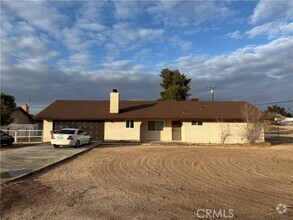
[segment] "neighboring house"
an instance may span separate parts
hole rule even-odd
[[[288,118],[284,118],[278,123],[281,125],[293,125],[293,117],[286,117]]]
[[[20,107],[18,107],[14,109],[11,115],[11,117],[13,120],[14,121],[10,124],[6,126],[2,126],[1,128],[7,130],[42,130],[42,124],[43,120],[37,119],[34,115],[30,114],[29,113],[29,106],[27,105],[23,105]]]
[[[94,140],[109,141],[179,141],[197,143],[219,143],[223,142],[223,135],[225,143],[243,143],[247,142],[242,133],[247,125],[243,120],[242,109],[246,106],[251,104],[244,102],[214,102],[192,101],[120,101],[118,92],[114,90],[110,94],[110,101],[89,101],[67,100],[57,100],[36,116],[44,119],[43,126],[44,133],[43,141],[50,141],[52,130],[58,130],[67,127],[77,127],[85,130],[92,136]],[[264,142],[263,128],[262,134],[258,142]]]

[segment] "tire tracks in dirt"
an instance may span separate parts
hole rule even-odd
[[[186,219],[195,218],[194,211],[201,208],[218,209],[228,209],[233,208],[237,216],[248,216],[247,213],[261,215],[274,220],[275,206],[281,202],[293,207],[293,151],[288,148],[279,150],[271,148],[267,149],[213,146],[127,146],[118,147],[103,147],[97,148],[72,161],[41,175],[34,180],[30,184],[34,185],[34,181],[41,183],[39,193],[46,189],[45,200],[40,196],[36,197],[31,205],[26,208],[25,201],[20,200],[4,213],[12,218],[24,213],[24,218],[31,219],[35,217],[45,219],[49,217],[69,219],[69,216],[77,216],[81,219],[125,219],[134,218],[143,219],[147,218],[156,219]],[[24,193],[24,198],[31,196],[33,192],[28,191]],[[38,204],[42,204],[49,208],[43,210]],[[21,206],[23,210],[16,210]]]

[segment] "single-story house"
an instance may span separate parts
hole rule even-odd
[[[29,113],[29,106],[26,104],[24,104],[24,105],[16,107],[11,114],[11,116],[10,116],[13,120],[13,122],[11,124],[4,126],[1,127],[1,129],[8,130],[42,130],[43,125],[42,124],[43,120],[36,118],[35,115]]]
[[[55,101],[36,116],[43,119],[43,141],[50,141],[52,130],[57,130],[68,127],[80,128],[85,130],[92,136],[94,140],[107,141],[167,141],[179,141],[197,143],[243,143],[247,142],[243,135],[243,131],[247,126],[242,113],[242,109],[247,105],[256,109],[255,107],[248,103],[239,101],[234,102],[230,101],[218,102],[196,101],[120,101],[120,96],[116,89],[110,93],[110,101],[59,100]],[[263,130],[258,142],[264,142],[264,134]]]

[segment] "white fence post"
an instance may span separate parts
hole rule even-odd
[[[14,137],[15,143],[18,143],[17,138],[17,132],[18,131],[14,130]]]
[[[43,141],[43,130],[1,130],[4,132],[9,133],[13,131],[14,133],[15,134],[11,136],[14,136],[14,143],[16,143],[23,142],[23,141],[24,140],[20,141],[19,140],[23,139],[27,139],[27,141],[24,141],[24,142],[31,143],[42,143]],[[37,140],[33,140],[35,139],[39,139],[39,141]]]

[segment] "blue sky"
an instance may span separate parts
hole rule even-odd
[[[217,86],[216,100],[246,100],[254,104],[288,100],[293,100],[293,66],[292,62],[293,46],[293,1],[133,1],[5,1],[1,2],[1,91],[15,96],[18,106],[30,102],[32,112],[36,113],[57,99],[82,99],[87,100],[108,99],[110,90],[117,87],[123,100],[156,100],[161,92],[159,73],[163,68],[178,69],[192,79],[191,88],[192,97],[196,97],[203,101],[207,101],[211,99],[207,86]],[[293,103],[281,104],[293,112]]]

